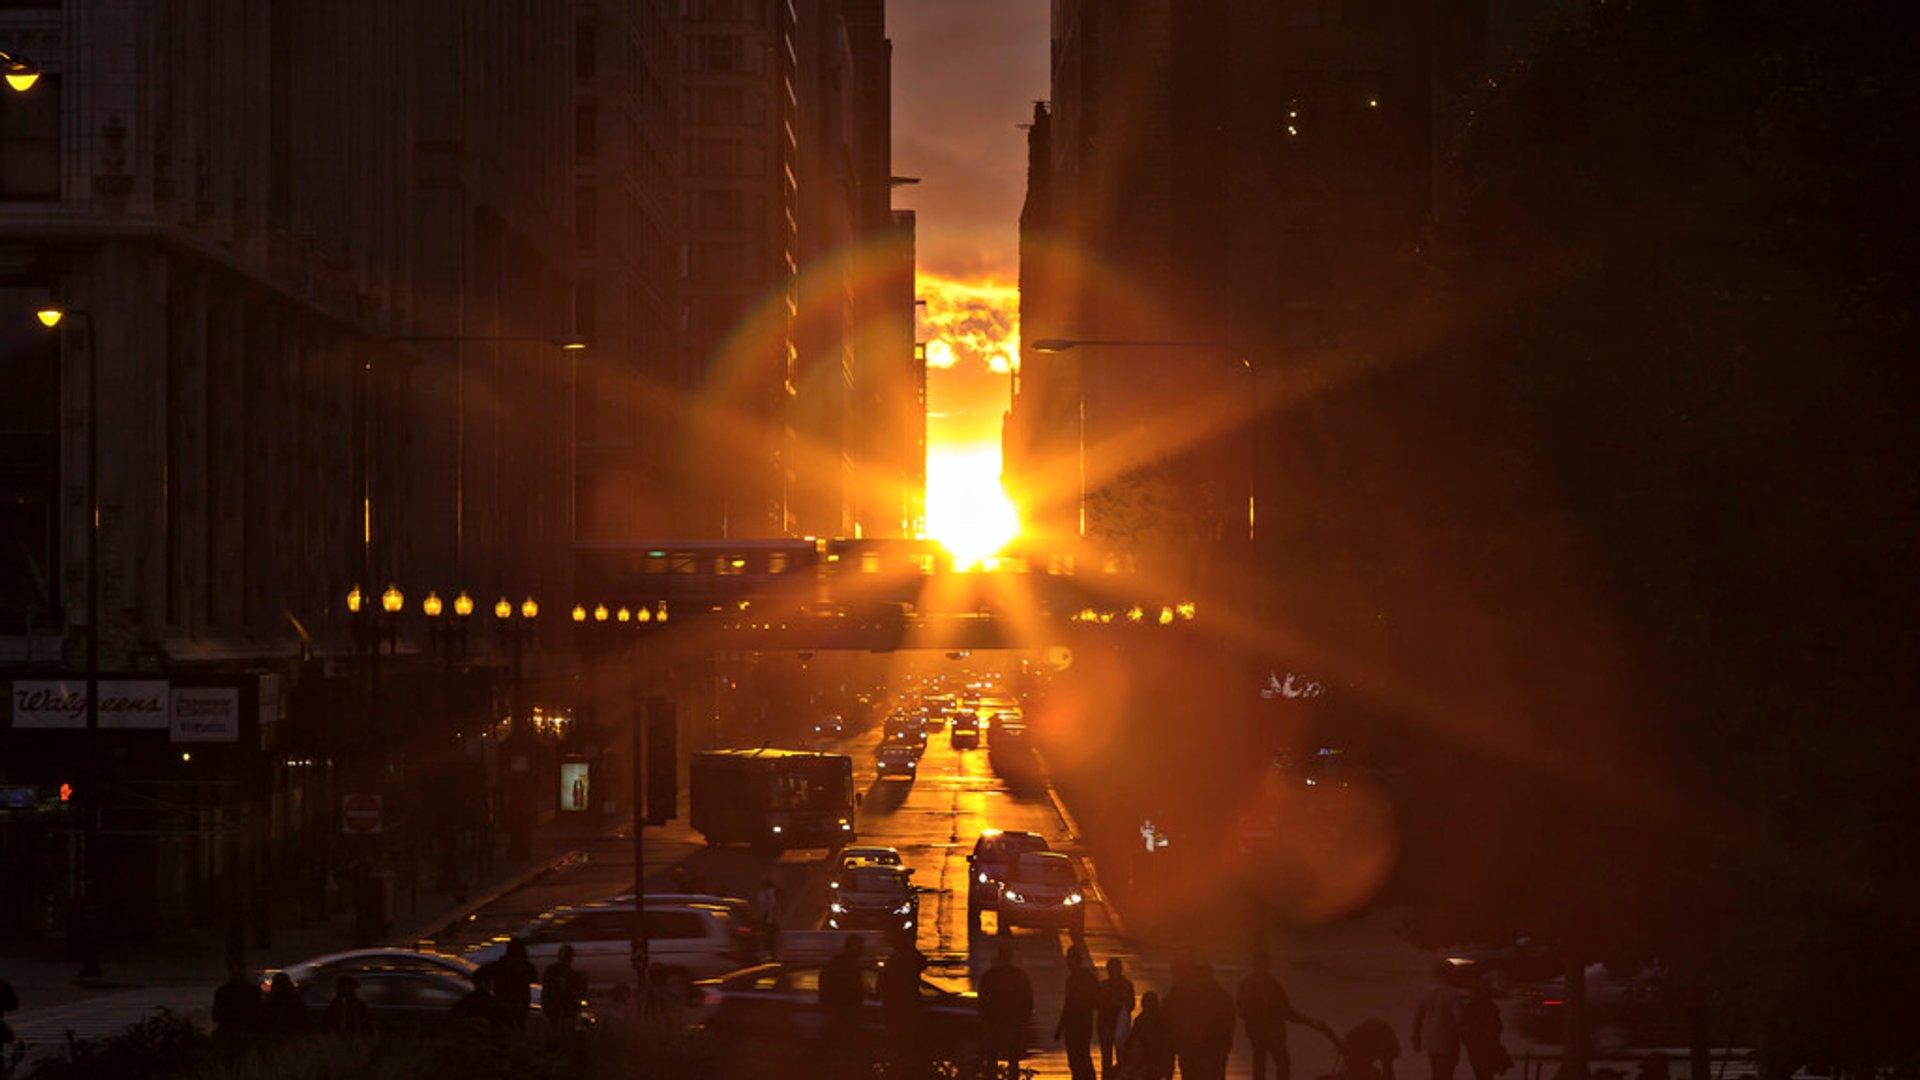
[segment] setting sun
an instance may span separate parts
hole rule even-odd
[[[995,554],[1020,532],[1017,511],[1000,485],[1000,450],[994,443],[962,448],[944,448],[930,451],[927,466],[927,533],[949,550],[959,566],[970,566]]]

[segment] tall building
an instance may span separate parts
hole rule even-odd
[[[130,7],[99,0],[61,0],[0,11],[0,48],[33,58],[47,73],[30,93],[0,97],[0,424],[1,664],[9,691],[0,721],[0,873],[28,887],[5,890],[0,928],[60,932],[84,905],[124,932],[236,914],[259,890],[283,884],[315,899],[340,835],[343,794],[386,795],[388,815],[407,813],[403,787],[380,779],[455,733],[485,735],[506,711],[509,670],[537,681],[553,652],[518,632],[527,598],[557,607],[569,590],[574,456],[571,335],[581,294],[576,281],[576,21],[569,6],[506,3],[339,5],[323,0],[285,0],[237,6],[162,0]],[[56,305],[68,312],[51,332],[34,315]],[[510,597],[511,621],[486,614]],[[671,322],[669,301],[646,312]]]
[[[1064,0],[1053,7],[1052,101],[1037,111],[1030,137],[1030,188],[1023,220],[1023,376],[1008,435],[1029,514],[1053,530],[1101,533],[1101,515],[1178,494],[1190,541],[1260,540],[1287,513],[1267,459],[1280,372],[1337,352],[1405,299],[1418,271],[1414,253],[1434,206],[1436,89],[1470,61],[1485,28],[1470,2],[1427,7],[1354,0],[1291,0],[1261,5],[1204,0]],[[1129,344],[1081,344],[1050,356],[1031,347],[1041,339]]]
[[[698,0],[682,5],[678,21],[684,44],[684,193],[688,213],[683,285],[688,346],[700,375],[696,413],[698,453],[715,502],[721,536],[780,536],[794,532],[791,402],[798,392],[796,334],[799,255],[799,63],[796,0]]]
[[[575,5],[574,45],[573,178],[574,242],[579,258],[574,310],[577,332],[593,346],[576,361],[574,413],[577,439],[575,533],[584,541],[631,540],[715,533],[719,523],[717,504],[683,468],[695,430],[686,422],[699,388],[681,340],[680,253],[683,208],[679,187],[682,145],[675,135],[674,113],[679,78],[673,7],[667,0],[643,0],[614,4],[580,0]]]
[[[890,208],[890,52],[881,0],[699,0],[685,8],[688,119],[685,183],[690,224],[686,283],[690,347],[702,368],[700,404],[706,452],[727,535],[901,535],[914,519],[910,436],[901,411],[913,409],[912,228]]]

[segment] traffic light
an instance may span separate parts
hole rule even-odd
[[[658,698],[649,698],[645,710],[645,820],[648,825],[662,825],[677,817],[678,790],[677,749],[677,718],[675,706],[671,702]]]

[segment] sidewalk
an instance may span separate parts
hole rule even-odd
[[[77,962],[65,959],[65,943],[56,939],[0,953],[0,975],[14,987],[24,1009],[38,1009],[136,989],[159,986],[214,986],[225,979],[226,925],[198,926],[154,942],[102,944],[99,977],[81,979]],[[416,868],[417,887],[396,889],[396,917],[383,941],[394,945],[431,940],[473,911],[545,875],[565,863],[581,839],[617,830],[618,823],[598,828],[555,817],[532,831],[529,858],[517,864],[497,855],[491,872],[482,880],[469,883],[464,900],[434,889],[432,867]],[[246,961],[251,970],[285,966],[313,956],[355,947],[352,908],[332,911],[324,921],[314,921],[280,903],[272,915],[271,946],[253,947],[250,926]]]

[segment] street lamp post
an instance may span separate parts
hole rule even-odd
[[[88,514],[86,554],[87,571],[86,582],[87,631],[85,636],[86,680],[82,775],[78,791],[82,842],[75,911],[70,915],[80,923],[74,951],[82,966],[82,977],[99,976],[98,933],[93,880],[94,850],[100,804],[95,782],[96,742],[99,723],[99,527],[100,523],[99,462],[98,338],[93,318],[89,312],[48,306],[35,314],[47,329],[61,328],[69,318],[85,325],[87,346],[86,449],[86,483]],[[33,84],[29,78],[25,86],[14,83],[13,58],[7,58],[7,81],[21,92]]]
[[[475,606],[470,595],[462,589],[452,602],[452,618],[442,618],[446,607],[437,593],[430,591],[422,604],[422,610],[428,619],[429,651],[437,652],[441,659],[439,687],[441,735],[456,727],[451,716],[451,687],[455,661],[464,651],[469,622]],[[440,838],[440,868],[437,885],[440,890],[464,895],[465,884],[460,877],[458,861],[459,839],[464,831],[464,823],[457,817],[449,820],[449,826]]]
[[[508,858],[522,861],[529,856],[532,807],[530,790],[533,783],[531,753],[522,759],[514,756],[529,734],[523,722],[522,682],[522,651],[532,636],[539,606],[530,595],[519,607],[519,621],[514,619],[515,607],[503,596],[494,605],[493,611],[502,635],[510,647],[511,667],[508,732],[504,741],[509,747],[509,775],[511,784],[505,788],[509,829]]]
[[[631,820],[634,891],[643,909],[645,896],[645,832],[650,816],[650,804],[664,792],[649,792],[650,779],[677,768],[677,758],[662,763],[649,760],[652,751],[673,745],[673,739],[657,740],[650,737],[656,726],[669,726],[677,722],[666,699],[651,693],[653,676],[653,638],[667,627],[671,614],[666,599],[653,604],[643,600],[632,608],[622,605],[612,610],[603,602],[590,609],[578,602],[570,611],[582,653],[597,660],[603,652],[619,647],[622,638],[630,634],[639,654],[634,667],[641,683],[640,708],[629,735],[632,764]],[[652,1008],[650,944],[643,917],[634,919],[630,953],[642,1010]]]
[[[1258,470],[1262,409],[1258,393],[1258,372],[1250,357],[1237,347],[1224,342],[1200,340],[1099,339],[1043,338],[1031,342],[1029,346],[1036,353],[1063,353],[1079,348],[1134,348],[1206,350],[1229,356],[1243,368],[1248,376],[1249,404],[1253,411],[1249,425],[1248,479],[1246,534],[1249,544],[1254,540],[1257,520]],[[1082,389],[1080,411],[1081,520],[1084,529],[1086,488],[1085,479],[1085,395]]]

